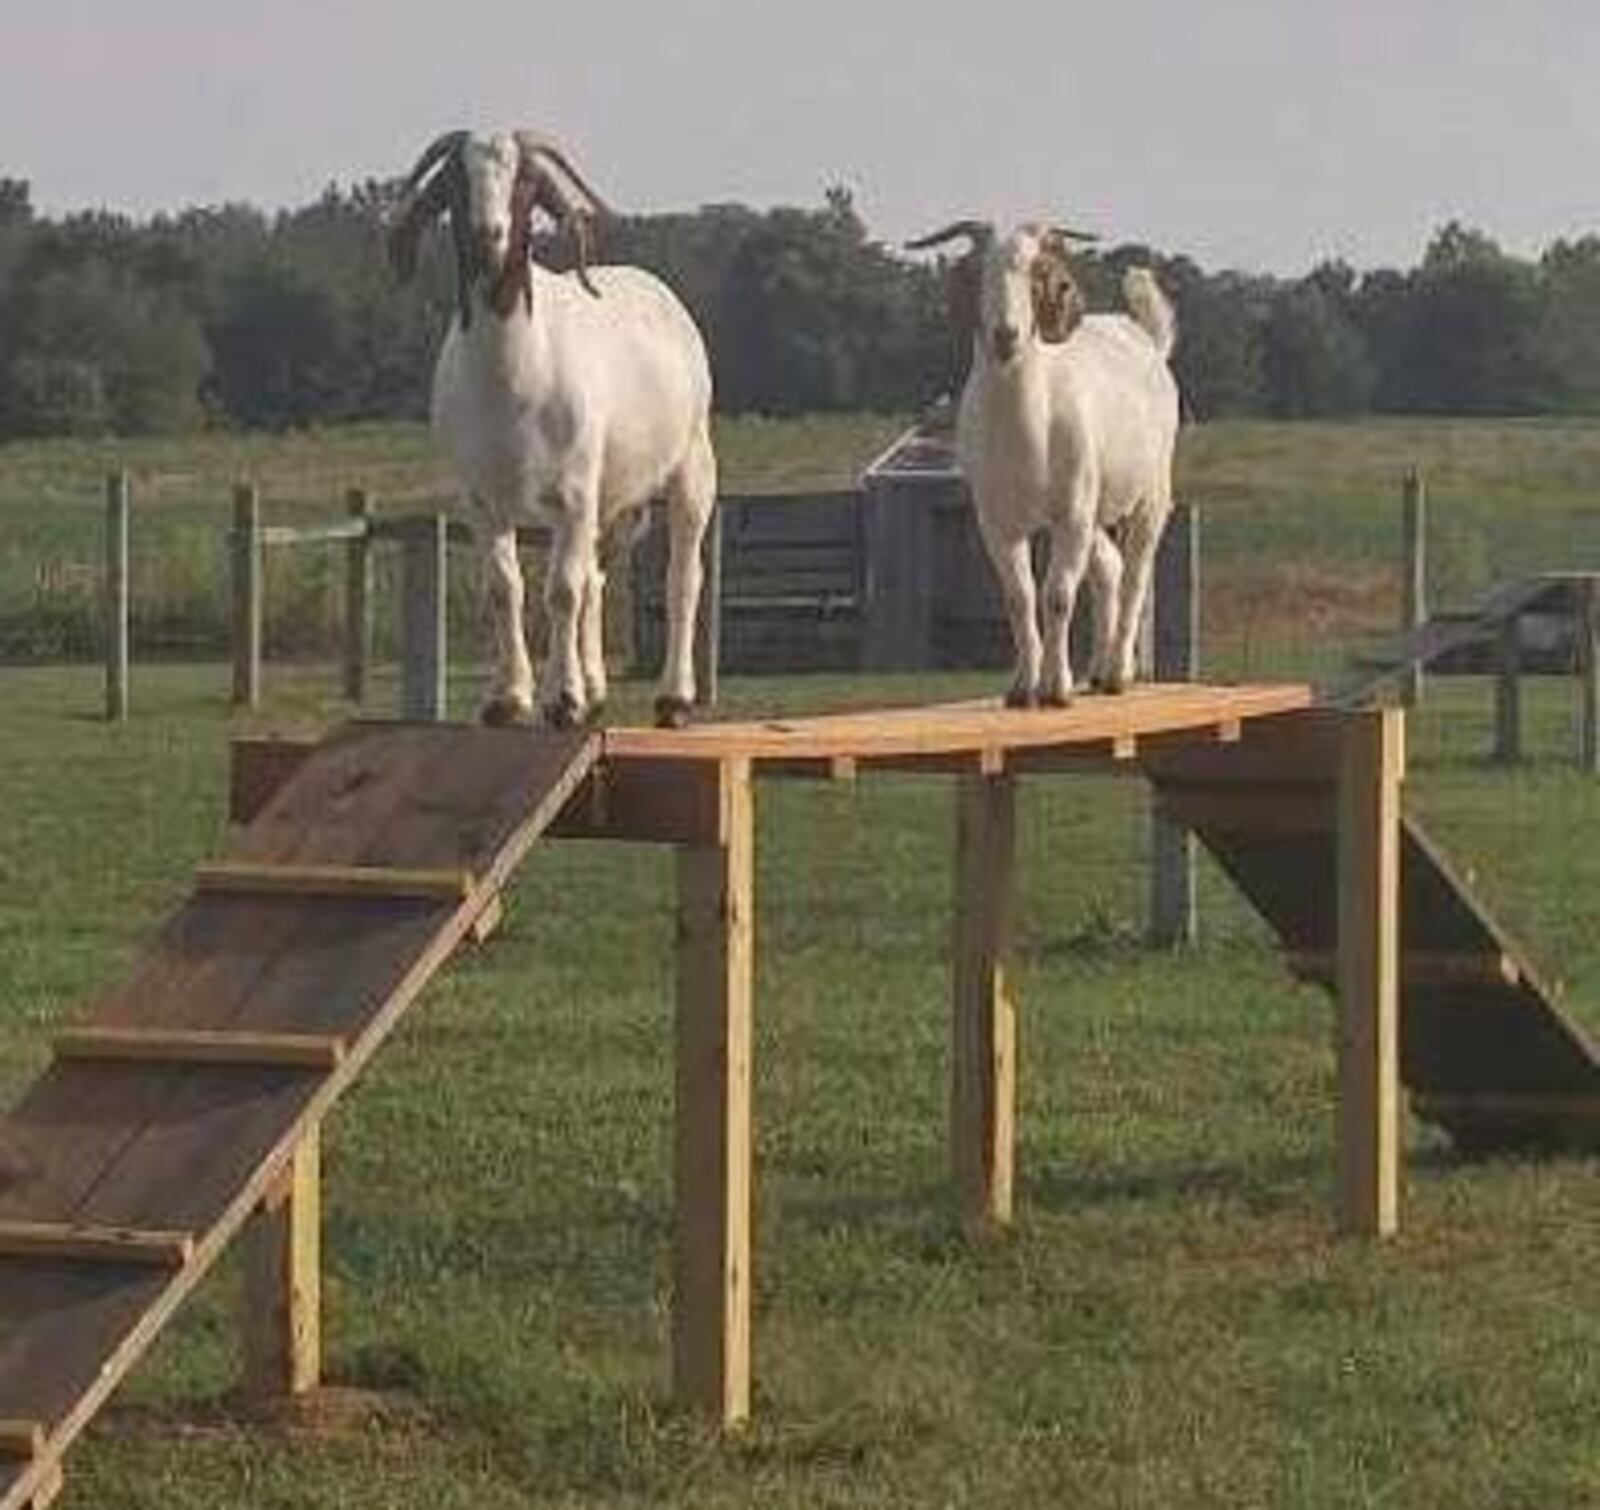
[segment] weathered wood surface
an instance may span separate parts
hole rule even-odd
[[[33,1252],[0,1258],[0,1418],[41,1422],[53,1463],[289,1165],[299,1143],[361,1068],[434,972],[456,949],[477,916],[476,899],[202,895],[182,906],[123,980],[89,1005],[80,1028],[337,1038],[349,1047],[334,1065],[145,1062],[116,1059],[58,1059],[0,1124],[20,1174],[0,1188],[0,1227],[52,1223],[65,1229],[195,1234],[192,1253],[181,1267],[155,1272],[139,1252],[120,1262],[113,1243],[94,1264]],[[326,740],[234,839],[233,858],[268,863],[470,870],[485,895],[498,890],[527,849],[569,800],[598,753],[597,737],[508,731],[351,726]],[[24,1505],[49,1464],[0,1465],[0,1510]]]

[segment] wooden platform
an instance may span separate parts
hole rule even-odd
[[[497,910],[499,890],[539,836],[663,842],[677,847],[676,1083],[673,1386],[677,1400],[724,1423],[744,1418],[750,1401],[754,844],[753,777],[841,778],[900,771],[953,773],[957,815],[952,952],[951,1164],[961,1217],[974,1230],[1010,1220],[1013,1196],[1016,1008],[1005,983],[1013,902],[1014,799],[1018,777],[1109,767],[1147,775],[1169,808],[1195,827],[1279,930],[1301,972],[1336,981],[1341,1008],[1339,1224],[1379,1236],[1397,1221],[1399,1064],[1433,1098],[1426,1109],[1459,1133],[1525,1127],[1530,1100],[1573,1114],[1593,1092],[1593,1056],[1566,1024],[1553,1031],[1545,992],[1531,1010],[1504,994],[1528,989],[1533,971],[1462,895],[1464,886],[1399,814],[1402,714],[1316,709],[1306,687],[1153,687],[1056,710],[1007,711],[988,702],[727,723],[674,732],[627,729],[561,735],[438,725],[352,725],[320,741],[247,740],[236,745],[232,799],[237,836],[122,983],[92,1002],[62,1035],[53,1065],[0,1125],[11,1176],[0,1170],[0,1510],[45,1502],[58,1481],[61,1455],[229,1241],[243,1232],[248,1250],[247,1380],[258,1393],[294,1393],[318,1382],[318,1131],[321,1119],[443,961]],[[1529,1050],[1520,1079],[1452,1075],[1464,1064],[1512,1063],[1495,1045],[1553,1035],[1563,1068]],[[1501,1004],[1465,1033],[1449,1005],[1467,987]],[[1414,1016],[1400,1042],[1400,991]]]

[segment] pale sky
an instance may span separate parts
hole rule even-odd
[[[1333,254],[1363,267],[1414,263],[1430,231],[1451,216],[1473,223],[1521,254],[1600,226],[1600,5],[1594,0],[938,0],[440,0],[430,5],[354,0],[0,0],[0,173],[28,178],[47,212],[103,205],[136,213],[235,199],[277,208],[311,199],[326,183],[401,172],[435,132],[460,125],[540,127],[559,137],[618,209],[645,212],[722,201],[817,204],[829,182],[849,184],[873,235],[896,241],[960,216],[1063,219],[1195,256],[1204,264],[1296,273]]]

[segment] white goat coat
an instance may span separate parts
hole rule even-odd
[[[1170,503],[1170,475],[1179,422],[1178,389],[1163,354],[1150,334],[1128,314],[1087,315],[1063,343],[1035,343],[1008,369],[977,355],[958,410],[957,446],[962,468],[977,492],[986,527],[1007,538],[1018,538],[1073,513],[1081,525],[1112,526],[1143,505],[1158,509],[1163,522]]]
[[[478,305],[467,330],[454,321],[436,362],[432,403],[432,428],[453,459],[472,505],[494,532],[532,521],[558,523],[593,497],[598,503],[597,528],[642,505],[661,491],[705,434],[711,398],[710,370],[699,332],[675,295],[648,272],[623,265],[590,269],[600,298],[585,291],[575,277],[532,269],[531,312],[520,299],[507,317]]]

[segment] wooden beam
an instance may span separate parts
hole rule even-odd
[[[1406,986],[1430,986],[1498,984],[1517,985],[1523,977],[1515,960],[1505,953],[1464,953],[1407,951],[1402,954],[1399,965],[1400,976]],[[1333,952],[1291,952],[1286,958],[1289,968],[1298,978],[1332,987],[1338,983],[1338,958]]]
[[[496,893],[490,897],[472,923],[468,936],[474,946],[484,946],[501,925],[504,917],[504,905],[500,893]]]
[[[58,1060],[99,1062],[116,1061],[330,1070],[342,1063],[346,1049],[344,1039],[312,1034],[87,1025],[61,1031],[52,1048]]]
[[[320,1132],[314,1127],[301,1138],[281,1175],[243,1232],[244,1281],[242,1290],[244,1354],[243,1391],[258,1404],[300,1395],[317,1388],[321,1373],[321,1269]]]
[[[330,897],[365,897],[462,901],[472,894],[475,884],[473,873],[464,869],[398,868],[371,866],[218,860],[199,863],[195,873],[196,889],[202,892],[253,895],[296,895]]]
[[[190,1261],[195,1246],[192,1233],[0,1219],[0,1254],[8,1256],[135,1265],[179,1269]]]
[[[1398,1226],[1399,1138],[1399,968],[1400,790],[1404,772],[1404,715],[1400,709],[1373,709],[1347,713],[1338,797],[1338,911],[1339,1073],[1338,1128],[1339,1167],[1337,1213],[1341,1230],[1368,1237],[1390,1236]]]
[[[712,830],[677,853],[678,914],[674,1171],[676,1219],[674,1251],[673,1394],[677,1402],[726,1427],[746,1419],[750,1405],[752,977],[753,967],[753,805],[749,763],[741,758],[708,769],[702,779],[714,783],[719,817]]]
[[[953,917],[951,1159],[961,1219],[967,1232],[977,1235],[1010,1222],[1013,1212],[1016,1043],[1015,1011],[1005,985],[1014,906],[1015,783],[1008,777],[966,776],[958,782]]]
[[[0,1419],[0,1460],[6,1460],[30,1462],[42,1453],[46,1435],[41,1424],[32,1420]]]
[[[60,1496],[64,1486],[63,1470],[60,1463],[56,1461],[41,1466],[32,1491],[29,1510],[48,1510]]]

